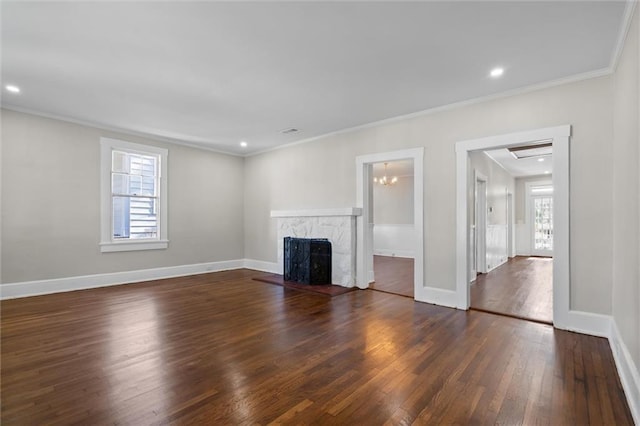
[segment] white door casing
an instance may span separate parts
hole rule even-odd
[[[532,144],[544,140],[553,140],[553,173],[552,178],[554,190],[553,196],[554,212],[554,257],[553,280],[553,323],[556,328],[569,329],[570,295],[569,217],[569,144],[571,132],[571,125],[557,126],[457,142],[456,145],[456,278],[457,308],[468,310],[470,301],[469,274],[469,243],[468,194],[469,174],[468,157],[470,152]]]
[[[362,208],[363,215],[357,218],[356,255],[356,286],[363,289],[369,286],[369,265],[373,265],[373,240],[371,234],[368,230],[371,214],[372,171],[371,164],[380,162],[412,159],[414,172],[414,230],[415,234],[414,247],[415,258],[414,263],[414,299],[420,301],[426,301],[424,294],[424,208],[423,202],[424,171],[424,147],[365,155],[356,157],[356,206]]]

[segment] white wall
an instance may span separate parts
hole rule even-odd
[[[424,146],[425,248],[425,284],[430,287],[455,290],[455,142],[464,140],[537,128],[571,124],[573,133],[571,144],[571,291],[572,309],[605,314],[611,313],[612,238],[612,208],[610,202],[593,203],[593,194],[610,194],[612,166],[611,151],[612,127],[612,78],[606,76],[395,121],[329,136],[309,143],[296,145],[246,158],[245,215],[245,257],[274,263],[276,259],[275,224],[268,216],[271,209],[346,207],[355,205],[355,156]],[[602,232],[596,236],[591,231],[593,223],[598,223]],[[599,173],[593,174],[593,164],[599,164]]]
[[[210,262],[243,258],[243,215],[244,159],[116,133],[2,109],[2,246],[2,283],[11,283]],[[165,250],[107,253],[100,253],[100,143],[101,136],[168,148],[168,215],[169,248]]]
[[[612,312],[615,323],[634,365],[637,381],[635,387],[631,386],[624,388],[630,400],[636,401],[636,421],[640,421],[640,376],[638,372],[640,365],[640,177],[640,165],[640,104],[640,7],[636,6],[635,13],[619,63],[614,76],[613,98],[614,120],[613,158],[614,162],[612,190],[603,201],[613,203],[613,263]],[[593,221],[594,233],[600,234],[598,222]],[[623,380],[625,371],[621,369]]]
[[[373,223],[378,224],[413,224],[414,205],[413,192],[413,176],[398,176],[398,182],[394,185],[385,186],[378,184],[373,184]]]

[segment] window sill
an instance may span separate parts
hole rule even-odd
[[[111,252],[134,251],[150,250],[165,249],[168,247],[168,240],[150,241],[134,241],[112,242],[104,242],[100,243],[100,248],[101,252]]]

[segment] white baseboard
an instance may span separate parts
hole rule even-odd
[[[579,311],[571,310],[568,312],[566,324],[559,324],[555,321],[553,325],[557,328],[589,335],[608,338],[610,337],[612,316]]]
[[[507,258],[503,260],[498,264],[492,267],[487,270],[487,273],[492,271],[501,266],[507,263],[509,258],[507,256]]]
[[[455,291],[430,287],[425,287],[419,291],[420,294],[416,294],[415,301],[423,302],[452,308],[457,308],[457,294]]]
[[[139,282],[167,278],[243,268],[245,263],[242,259],[234,260],[185,265],[139,270],[80,276],[4,284],[0,284],[0,300],[47,294],[94,288]]]
[[[243,259],[244,268],[265,272],[277,274],[282,273],[279,270],[277,262],[272,262],[262,261],[251,259]]]
[[[635,364],[627,347],[621,337],[615,320],[611,320],[611,334],[609,341],[618,373],[633,418],[636,425],[640,425],[640,374],[638,368]]]
[[[414,252],[410,250],[403,250],[385,249],[377,248],[379,249],[374,249],[373,253],[374,255],[392,257],[410,258],[414,258]]]

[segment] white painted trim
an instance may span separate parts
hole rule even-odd
[[[348,208],[322,209],[287,210],[272,210],[270,215],[272,218],[285,217],[317,217],[340,216],[358,216],[362,215],[362,208],[352,207]]]
[[[536,141],[549,139],[553,139],[553,173],[552,177],[554,188],[554,266],[553,270],[554,292],[553,296],[554,308],[553,322],[557,328],[566,328],[568,324],[568,313],[570,309],[569,220],[569,139],[571,132],[571,125],[563,125],[508,134],[492,136],[471,140],[456,142],[456,151],[456,291],[458,295],[458,309],[469,309],[470,299],[468,257],[469,248],[468,221],[468,152],[527,144],[532,144]]]
[[[609,67],[612,73],[616,71],[629,31],[635,9],[638,0],[627,1],[627,0],[623,18],[623,23],[620,29],[620,31],[611,59]],[[640,423],[637,420],[636,423]]]
[[[491,267],[492,268],[488,268],[487,273],[492,271],[501,266],[507,263],[508,261],[508,257],[507,259],[500,262],[496,265]]]
[[[424,270],[424,147],[389,152],[369,154],[356,157],[356,205],[362,209],[362,216],[356,218],[357,229],[356,234],[356,285],[360,288],[367,288],[369,275],[367,267],[367,257],[365,253],[367,247],[374,242],[369,241],[370,236],[365,231],[365,225],[370,223],[370,212],[364,207],[369,205],[369,188],[372,183],[370,177],[371,164],[380,162],[413,159],[414,173],[414,230],[415,234],[414,249],[415,260],[414,265],[414,295],[416,301],[425,301]]]
[[[101,252],[114,252],[135,251],[144,250],[167,249],[169,241],[167,240],[158,241],[136,240],[131,241],[113,242],[99,243]]]
[[[474,220],[475,232],[475,240],[474,244],[476,260],[475,269],[472,273],[473,278],[473,272],[478,273],[487,273],[487,231],[488,225],[487,216],[488,194],[488,177],[474,169],[474,210],[475,216]],[[484,186],[484,194],[478,198],[478,182],[482,182]],[[478,205],[482,202],[481,206]]]
[[[167,199],[168,189],[168,150],[157,146],[134,143],[101,136],[100,141],[100,230],[101,240],[99,244],[101,252],[166,249],[168,245],[168,203]],[[158,239],[148,239],[117,241],[112,240],[112,192],[111,187],[112,171],[112,151],[118,149],[145,155],[157,155],[160,168],[158,178],[159,189],[158,234]]]
[[[410,258],[415,258],[414,252],[411,250],[404,250],[382,249],[374,249],[373,254],[379,256],[391,257]]]
[[[633,418],[636,425],[640,425],[640,373],[632,358],[630,353],[621,336],[615,319],[611,320],[611,331],[609,341],[620,380]]]
[[[65,122],[91,128],[117,133],[123,136],[130,136],[144,138],[149,140],[177,145],[212,152],[223,155],[238,157],[245,157],[245,154],[220,150],[202,144],[210,143],[206,140],[196,141],[185,141],[160,135],[112,126],[91,121],[73,118],[39,111],[10,104],[2,103],[1,107],[8,110],[36,116]]]
[[[483,96],[449,104],[435,107],[409,114],[398,116],[347,128],[332,132],[261,150],[251,153],[247,153],[244,157],[249,157],[288,148],[299,145],[308,143],[333,136],[395,123],[419,117],[430,115],[500,99],[524,94],[568,84],[609,75],[613,72],[611,67],[604,68],[557,79],[537,84],[527,86],[491,95]]]
[[[80,125],[159,141],[213,152],[225,155],[244,157],[251,157],[316,141],[321,139],[375,127],[391,124],[410,119],[439,113],[487,102],[524,94],[568,84],[605,76],[613,73],[615,67],[611,65],[608,67],[540,83],[522,87],[486,96],[482,96],[431,108],[416,112],[358,125],[280,145],[259,150],[254,152],[240,153],[205,146],[210,142],[205,140],[195,141],[186,141],[138,131],[125,129],[89,121],[52,114],[22,107],[2,102],[1,107],[9,110],[58,120]],[[612,65],[615,61],[616,67],[624,42],[624,37],[619,41],[612,59]],[[632,13],[625,13],[626,25],[627,29],[630,24]]]
[[[249,269],[270,273],[279,274],[278,262],[270,262],[251,259],[244,259],[243,262],[244,268]]]
[[[571,310],[566,313],[566,320],[563,327],[558,327],[555,323],[555,318],[554,321],[554,327],[579,333],[601,337],[609,338],[610,335],[612,316],[580,311]]]
[[[245,263],[243,259],[184,265],[129,271],[90,275],[44,280],[10,283],[0,285],[0,300],[9,299],[94,288],[133,283],[161,279],[243,268]]]
[[[424,302],[441,306],[453,308],[457,308],[457,302],[458,298],[456,292],[451,290],[442,289],[431,287],[424,287],[423,294],[423,298],[422,302]]]

